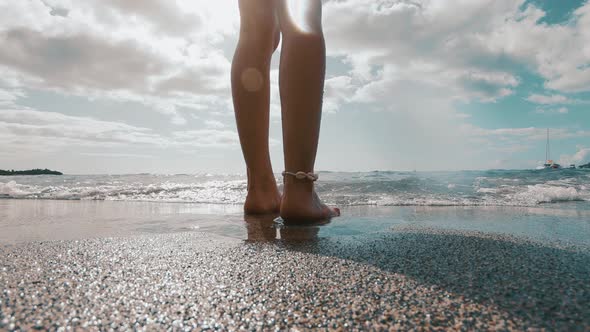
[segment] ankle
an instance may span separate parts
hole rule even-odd
[[[284,179],[284,186],[283,191],[285,196],[292,195],[300,197],[302,196],[309,195],[313,194],[314,190],[314,185],[313,181],[293,179]]]
[[[277,190],[277,184],[274,176],[271,172],[270,174],[257,175],[251,174],[248,177],[248,191],[260,191]]]

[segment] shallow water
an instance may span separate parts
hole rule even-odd
[[[139,174],[135,175],[100,175],[22,176],[0,178],[0,201],[0,243],[11,243],[41,240],[59,240],[189,231],[204,231],[243,240],[270,241],[294,239],[375,236],[393,231],[400,227],[430,227],[509,234],[590,246],[590,170],[535,170],[502,170],[447,172],[359,172],[353,173],[321,172],[317,188],[324,200],[342,208],[343,216],[324,226],[298,227],[279,225],[273,221],[274,216],[259,218],[244,218],[241,207],[246,193],[246,180],[243,175],[182,174],[172,175]]]
[[[70,240],[101,237],[114,237],[153,233],[164,233],[194,231],[216,234],[240,240],[267,241],[328,239],[375,237],[407,227],[450,229],[505,234],[547,241],[552,241],[590,248],[590,211],[583,206],[587,202],[574,202],[533,207],[443,206],[349,206],[342,209],[343,216],[323,225],[309,226],[293,226],[277,224],[274,216],[258,217],[243,217],[240,205],[147,202],[103,201],[20,200],[6,199],[0,201],[0,244],[7,244],[35,241],[58,240]]]

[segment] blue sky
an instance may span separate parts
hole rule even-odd
[[[590,162],[590,5],[587,1],[441,0],[341,0],[324,2],[323,21],[327,45],[327,73],[321,137],[316,170],[438,170],[512,168],[535,168],[545,157],[545,129],[552,129],[552,158],[564,164]],[[219,172],[244,173],[244,166],[236,133],[229,84],[229,72],[239,24],[236,0],[208,0],[122,2],[113,0],[52,0],[0,1],[0,168],[49,167],[71,173],[170,173]],[[278,79],[279,50],[275,53],[271,73],[271,154],[275,171],[282,171],[282,157]]]

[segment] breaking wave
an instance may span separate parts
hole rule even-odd
[[[584,170],[534,171],[516,171],[411,172],[372,172],[356,173],[322,172],[316,189],[327,202],[340,205],[423,206],[524,206],[575,201],[590,201],[590,173]],[[0,181],[0,198],[19,199],[92,200],[148,201],[223,204],[242,204],[247,193],[247,181],[243,175],[213,175],[209,174],[189,175],[163,175],[141,174],[137,175],[83,175],[61,176],[20,176]]]

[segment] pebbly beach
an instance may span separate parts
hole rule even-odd
[[[248,222],[249,241],[202,232],[187,232],[59,241],[37,241],[0,246],[0,288],[2,295],[0,306],[0,330],[67,330],[71,329],[98,330],[285,330],[392,330],[553,330],[582,331],[590,328],[590,255],[586,248],[473,231],[455,231],[432,228],[396,227],[377,236],[336,236],[322,239],[313,228],[284,227],[278,240],[266,221]]]

